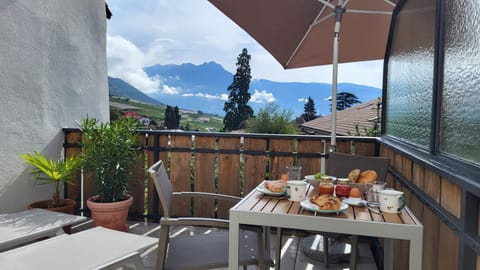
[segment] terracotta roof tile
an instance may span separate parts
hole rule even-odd
[[[336,130],[337,135],[343,135],[347,136],[355,134],[355,125],[359,124],[359,130],[361,135],[365,135],[364,128],[371,128],[373,124],[371,121],[381,115],[381,110],[377,113],[377,105],[382,99],[377,99],[368,101],[341,111],[337,111],[337,126]],[[331,114],[326,116],[317,118],[313,120],[303,123],[300,127],[305,133],[314,134],[322,134],[329,135],[331,130]]]

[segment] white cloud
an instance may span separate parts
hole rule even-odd
[[[306,103],[308,100],[308,98],[300,98],[296,100],[299,102]]]
[[[250,101],[254,103],[262,103],[271,102],[275,102],[276,100],[272,93],[269,93],[264,90],[258,91],[260,90],[254,90],[254,92],[255,93],[251,94],[251,98]]]
[[[243,48],[247,48],[251,58],[250,64],[252,77],[282,82],[290,81],[301,82],[315,82],[332,83],[332,65],[285,70],[265,49],[221,12],[207,1],[187,0],[144,0],[140,3],[136,1],[126,0],[109,1],[109,6],[113,13],[112,19],[108,21],[108,37],[107,42],[108,52],[109,74],[122,78],[129,78],[129,83],[134,83],[145,92],[154,91],[159,81],[142,74],[141,68],[156,64],[179,64],[186,63],[201,64],[205,62],[214,61],[220,64],[227,70],[234,73],[236,66],[236,58]],[[382,83],[383,61],[370,61],[338,65],[338,83],[346,82],[373,86],[381,89]],[[133,73],[129,77],[126,73]]]
[[[192,96],[205,98],[208,99],[229,100],[228,99],[228,95],[224,94],[218,95],[212,95],[207,93],[207,94],[200,92],[199,92],[195,94],[191,93],[188,93],[182,94],[182,96],[187,97],[192,97]]]
[[[130,41],[120,36],[111,36],[107,35],[107,49],[108,71],[109,76],[122,79],[145,93],[153,93],[158,91],[161,81],[159,77],[149,77],[143,70],[146,61],[145,54]]]
[[[162,90],[161,92],[165,94],[174,95],[179,94],[181,92],[180,88],[175,87],[171,87],[167,85],[163,85]]]

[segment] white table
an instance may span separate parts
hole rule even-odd
[[[158,243],[158,239],[156,238],[132,234],[99,227],[94,228],[69,235],[66,234],[0,253],[0,268],[5,269],[36,269],[63,270],[67,269],[71,270],[98,269],[116,269],[117,266],[133,263],[137,269],[143,269],[143,264],[138,253],[142,252]]]
[[[380,209],[372,210],[365,207],[350,207],[346,210],[338,214],[318,214],[301,208],[300,203],[265,195],[258,191],[253,190],[234,206],[230,210],[229,241],[229,270],[238,269],[239,235],[239,228],[240,224],[276,227],[316,231],[368,236],[385,238],[385,269],[393,269],[393,239],[410,240],[409,263],[409,269],[413,270],[422,269],[423,226],[406,206],[399,214],[381,213]]]
[[[0,214],[0,252],[32,241],[44,237],[51,237],[63,233],[62,227],[80,223],[88,219],[85,217],[55,212],[41,209],[33,209],[29,210],[7,214]]]

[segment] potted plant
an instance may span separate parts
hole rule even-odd
[[[65,183],[70,183],[70,180],[74,172],[80,168],[82,163],[80,158],[76,156],[68,157],[64,160],[58,160],[48,159],[39,152],[34,151],[32,154],[21,154],[20,156],[24,161],[25,163],[34,167],[30,172],[34,179],[36,184],[53,184],[53,194],[52,199],[39,201],[30,204],[28,208],[43,208],[59,212],[73,214],[74,208],[76,204],[75,200],[69,199],[60,199],[61,188],[63,187]]]
[[[96,118],[83,118],[80,124],[80,128],[82,132],[82,158],[85,169],[92,174],[96,189],[96,194],[87,200],[87,205],[91,212],[95,225],[125,231],[129,229],[126,224],[129,208],[133,201],[132,196],[128,194],[127,188],[132,166],[140,154],[137,142],[137,131],[140,127],[140,123],[134,118],[125,118],[123,117],[118,120],[107,123],[100,123]]]

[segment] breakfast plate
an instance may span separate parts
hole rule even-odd
[[[342,203],[340,209],[334,210],[322,210],[315,204],[309,201],[311,200],[308,199],[300,202],[301,207],[307,210],[316,212],[321,213],[336,213],[341,212],[347,209],[349,205],[343,202]]]
[[[349,198],[345,198],[344,200],[343,198],[343,202],[350,205],[355,206],[365,206],[367,205],[367,201],[365,200],[354,200]]]
[[[256,187],[256,190],[264,194],[271,196],[284,196],[286,193],[286,188],[281,192],[273,192],[269,190],[265,187],[265,181],[269,181],[267,180],[266,180]]]

